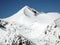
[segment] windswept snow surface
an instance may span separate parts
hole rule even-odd
[[[27,6],[24,7],[19,11],[15,14],[7,18],[1,19],[0,20],[0,45],[60,45],[60,14],[55,12],[45,13],[40,12],[40,13],[34,9]]]

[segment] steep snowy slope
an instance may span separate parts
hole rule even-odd
[[[15,23],[11,23],[9,22],[7,23],[6,21],[2,20],[0,20],[0,45],[35,45],[34,42],[33,42],[29,39],[26,37],[22,35],[25,30],[26,32],[25,28],[28,29],[28,28],[22,25],[19,25]]]

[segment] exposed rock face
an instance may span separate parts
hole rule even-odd
[[[33,42],[32,42],[28,40],[24,37],[19,35],[20,36],[16,36],[13,40],[12,45],[34,45]]]
[[[5,28],[5,26],[9,23],[4,21],[5,20],[0,20],[0,28]]]

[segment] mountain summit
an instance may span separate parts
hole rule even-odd
[[[9,19],[9,22],[13,22],[20,23],[21,24],[22,22],[22,24],[26,22],[27,24],[29,22],[30,23],[32,21],[34,21],[34,17],[38,15],[40,13],[34,9],[31,8],[27,6],[24,6],[23,8],[13,15],[9,17],[4,19],[4,20],[8,21]],[[27,22],[27,21],[28,21],[28,22]]]
[[[27,6],[24,6],[23,8],[13,15],[7,18],[6,19],[6,20],[10,20],[12,18],[20,18],[21,16],[25,16],[29,17],[36,16],[40,13],[34,9]]]

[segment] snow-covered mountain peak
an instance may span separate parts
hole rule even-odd
[[[23,8],[13,15],[7,18],[1,19],[0,20],[0,45],[58,45],[59,44],[60,45],[60,27],[57,26],[60,26],[60,14],[56,13],[40,13],[34,9],[29,7],[30,6],[24,6]]]
[[[23,8],[13,15],[5,19],[5,20],[9,20],[13,18],[20,18],[21,16],[25,16],[29,17],[36,16],[40,13],[34,9],[29,7],[30,6],[24,6]]]
[[[33,24],[31,23],[34,22],[36,18],[35,18],[39,13],[39,12],[27,6],[24,6],[23,8],[13,15],[9,17],[4,19],[5,20],[9,22],[19,23],[20,24],[29,25]]]

